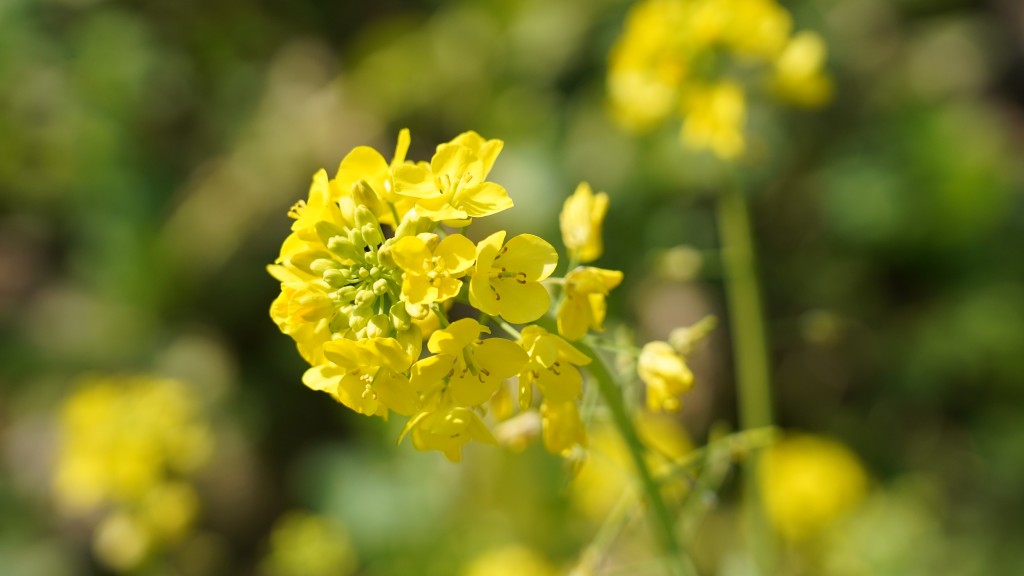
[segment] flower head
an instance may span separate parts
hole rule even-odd
[[[433,220],[465,225],[474,217],[488,216],[512,207],[513,203],[503,186],[485,180],[504,144],[499,140],[485,140],[474,132],[468,132],[460,135],[448,143],[439,145],[429,164],[423,162],[402,164],[395,169],[395,186],[398,194],[414,199],[419,213]]]
[[[457,295],[462,285],[461,278],[475,262],[476,247],[469,239],[460,234],[453,234],[446,237],[438,243],[436,235],[426,234],[417,236],[408,236],[398,239],[392,246],[390,251],[395,262],[404,271],[402,289],[402,295],[407,303],[415,305],[427,305],[447,300]]]
[[[525,409],[532,401],[532,387],[535,383],[546,400],[554,402],[576,401],[582,392],[582,377],[577,367],[589,364],[592,359],[558,336],[550,333],[538,326],[528,326],[521,332],[521,344],[529,355],[529,360],[519,375],[520,393],[520,405]]]
[[[409,417],[419,408],[419,399],[406,375],[412,363],[412,357],[395,338],[373,338],[364,340],[337,339],[324,344],[324,352],[328,362],[308,369],[302,380],[309,388],[329,393],[337,400],[358,413],[369,415],[386,416],[389,410]]]
[[[594,194],[586,182],[580,183],[573,195],[565,201],[560,217],[560,224],[564,244],[572,259],[582,263],[590,262],[600,257],[603,249],[601,233],[602,222],[607,211],[608,201],[607,193]]]
[[[564,337],[570,340],[578,340],[590,329],[601,331],[606,313],[606,295],[622,281],[622,272],[591,267],[580,267],[567,274],[563,286],[565,297],[558,310],[558,331]]]
[[[497,391],[504,380],[517,374],[526,361],[526,354],[517,344],[509,340],[498,338],[480,339],[480,334],[491,332],[487,327],[472,319],[462,319],[432,334],[428,343],[428,349],[433,355],[417,362],[412,371],[412,383],[428,397],[434,396],[434,390],[440,390],[444,398],[436,400],[438,404],[471,407],[479,406],[488,401]]]
[[[419,450],[440,450],[451,461],[456,462],[461,461],[461,448],[471,440],[494,444],[496,440],[490,430],[476,412],[468,408],[456,406],[439,411],[425,411],[418,414],[409,421],[403,434],[410,433],[415,447]]]
[[[502,246],[506,232],[500,230],[480,242],[477,247],[477,257],[470,284],[469,297],[472,305],[487,314],[499,316],[512,323],[522,324],[538,320],[550,307],[550,295],[540,282],[551,275],[557,262],[557,253],[551,245],[539,237],[529,234],[515,236]]]
[[[693,375],[683,359],[669,343],[661,341],[653,341],[644,345],[639,356],[637,369],[641,380],[646,384],[648,409],[655,411],[676,411],[681,407],[680,396],[690,390],[693,384]]]

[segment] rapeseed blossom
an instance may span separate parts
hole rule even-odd
[[[188,479],[208,460],[211,450],[209,429],[199,401],[186,385],[173,380],[149,376],[117,377],[96,376],[85,379],[64,402],[59,415],[59,443],[53,477],[53,489],[59,505],[70,515],[100,515],[93,536],[93,548],[100,561],[115,571],[131,571],[152,554],[186,536],[199,511],[199,499]]]
[[[762,457],[762,465],[760,477],[761,491],[768,518],[783,537],[791,541],[801,541],[821,532],[840,520],[862,502],[867,492],[868,476],[858,457],[848,448],[832,439],[804,434],[788,436],[769,448]]]
[[[608,292],[621,282],[622,272],[586,267],[570,271],[565,278],[553,278],[559,255],[550,242],[529,233],[508,238],[503,229],[474,242],[468,227],[475,221],[514,206],[504,186],[487,180],[504,144],[468,131],[437,147],[430,162],[408,160],[409,132],[402,130],[391,162],[369,147],[359,146],[344,157],[333,179],[323,169],[315,174],[307,196],[288,212],[294,222],[269,273],[281,283],[281,292],[271,305],[270,316],[282,331],[293,339],[301,356],[310,364],[301,381],[312,390],[323,391],[358,414],[387,418],[394,414],[408,418],[399,440],[408,436],[416,449],[440,451],[453,462],[462,459],[462,448],[469,442],[495,443],[491,427],[520,413],[533,413],[541,423],[546,447],[560,454],[587,443],[578,407],[585,381],[579,369],[592,360],[562,337],[578,340],[591,330],[602,330]],[[565,246],[573,262],[587,262],[601,256],[601,223],[607,208],[607,197],[582,184],[567,202],[561,218]],[[562,288],[557,324],[562,335],[551,333],[534,322],[554,324],[550,291]],[[451,318],[451,311],[475,308],[479,318]],[[519,403],[510,395],[518,380]],[[541,398],[533,402],[534,384]]]
[[[801,106],[820,106],[831,97],[831,82],[823,70],[827,49],[820,36],[809,32],[793,33],[792,17],[776,0],[641,0],[630,11],[621,36],[611,51],[607,84],[613,115],[627,128],[638,130],[651,128],[674,114],[681,114],[683,121],[680,136],[686,147],[709,150],[722,159],[735,159],[745,151],[746,93],[752,87],[739,84],[741,78],[760,77],[776,96]]]

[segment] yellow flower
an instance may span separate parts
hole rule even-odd
[[[54,469],[53,488],[60,506],[72,515],[91,512],[98,523],[93,534],[93,549],[98,559],[111,569],[122,571],[132,570],[161,548],[186,536],[199,509],[199,501],[187,478],[206,462],[211,450],[209,429],[198,399],[190,389],[177,381],[147,376],[130,377],[93,377],[85,380],[64,402],[59,417],[59,445]]]
[[[779,96],[801,106],[812,107],[821,106],[831,98],[833,89],[831,79],[822,71],[828,50],[821,36],[813,32],[801,32],[793,37],[775,62],[773,87]]]
[[[586,431],[580,416],[576,400],[562,402],[545,400],[541,405],[542,428],[544,443],[547,450],[552,453],[566,455],[570,453],[574,447],[578,446],[586,448],[587,442]]]
[[[796,541],[806,539],[826,529],[858,505],[864,499],[868,482],[867,475],[857,456],[842,444],[830,439],[808,435],[796,435],[783,439],[763,454],[760,478],[762,495],[769,518],[783,537]]]
[[[485,180],[503,145],[501,140],[485,140],[474,132],[468,132],[460,135],[448,143],[439,145],[429,164],[421,162],[417,164],[406,163],[395,167],[394,174],[396,193],[415,199],[418,213],[438,222],[442,221],[455,225],[465,225],[474,217],[483,217],[511,208],[513,204],[503,186]]]
[[[380,153],[368,146],[359,146],[350,151],[341,162],[335,177],[330,183],[330,199],[353,211],[356,205],[368,206],[379,220],[393,227],[398,226],[392,208],[400,219],[412,206],[414,202],[395,193],[392,170],[405,163],[405,158],[410,142],[410,135],[408,129],[402,129],[399,134],[393,161],[389,165]]]
[[[262,572],[268,576],[346,576],[355,572],[357,560],[355,551],[345,526],[333,519],[301,511],[290,511],[275,522],[270,538],[270,551],[261,564]]]
[[[72,511],[89,510],[105,503],[139,501],[168,475],[189,473],[206,461],[209,453],[208,431],[197,400],[188,388],[177,381],[145,376],[96,378],[84,381],[81,387],[65,401],[60,415],[61,439],[53,484],[58,497]]]
[[[683,359],[668,342],[654,341],[644,345],[639,356],[637,369],[641,380],[646,384],[647,408],[653,411],[676,411],[681,407],[680,396],[691,389],[693,384],[693,375]]]
[[[466,407],[452,407],[443,410],[420,412],[408,422],[402,435],[411,433],[413,443],[416,449],[423,451],[432,450],[441,450],[450,461],[457,462],[461,460],[461,448],[471,440],[494,444],[496,439],[476,412]]]
[[[521,344],[528,354],[530,359],[519,376],[520,392],[520,406],[525,410],[532,402],[532,387],[535,382],[545,399],[552,402],[576,401],[582,392],[582,377],[577,367],[591,363],[590,358],[557,335],[551,334],[539,326],[528,326],[521,331]]]
[[[527,360],[525,352],[514,342],[499,338],[479,339],[481,333],[489,333],[489,329],[473,319],[462,319],[432,334],[428,343],[428,350],[435,355],[416,362],[412,372],[412,382],[414,387],[429,398],[439,386],[444,390],[445,398],[437,400],[439,404],[469,407],[478,406],[488,401],[498,390],[504,380],[518,373]]]
[[[490,550],[476,557],[462,572],[462,576],[556,576],[557,570],[535,552],[520,545],[507,545],[500,548]]]
[[[565,297],[558,311],[558,332],[564,337],[570,340],[578,340],[591,328],[598,331],[603,330],[603,323],[606,313],[606,297],[609,291],[617,286],[622,280],[622,272],[591,267],[580,267],[566,275],[563,287]]]
[[[550,305],[550,295],[540,282],[550,276],[557,262],[557,253],[551,245],[539,237],[529,234],[517,235],[501,246],[506,233],[500,230],[478,243],[476,264],[471,276],[469,295],[471,304],[482,312],[494,316],[500,316],[511,323],[522,324],[535,321],[546,313]]]
[[[712,150],[721,159],[732,159],[743,153],[745,146],[743,132],[746,116],[745,98],[742,89],[735,83],[727,81],[713,86],[694,88],[684,102],[685,118],[681,135],[684,143],[691,148]]]
[[[405,271],[402,287],[402,295],[406,302],[416,305],[426,305],[447,300],[457,295],[462,285],[460,278],[474,265],[476,253],[476,247],[469,239],[460,234],[454,234],[446,237],[437,244],[437,235],[408,236],[398,239],[389,249],[396,264]]]
[[[687,74],[688,60],[678,49],[679,40],[685,38],[687,11],[683,3],[670,0],[648,0],[636,4],[629,13],[622,36],[613,48],[610,57],[607,86],[613,110],[617,119],[628,128],[639,130],[648,128],[670,115],[677,105],[679,89]]]
[[[345,339],[332,340],[324,345],[324,353],[328,362],[308,369],[302,378],[305,385],[314,390],[327,392],[344,405],[361,414],[387,417],[388,409],[410,417],[419,407],[419,399],[405,374],[412,364],[412,358],[405,348],[395,338],[374,338],[360,341]]]
[[[314,241],[318,239],[316,224],[323,221],[329,222],[339,227],[349,226],[351,220],[342,213],[336,201],[331,195],[330,184],[326,171],[322,169],[315,174],[306,200],[300,200],[288,211],[288,216],[294,219],[291,229],[298,237],[306,241]]]
[[[780,53],[787,40],[792,27],[792,20],[788,11],[774,0],[732,0],[728,6],[719,0],[720,12],[728,11],[727,43],[737,55],[762,59],[772,59]]]
[[[583,182],[579,184],[574,193],[565,201],[560,217],[560,225],[564,244],[572,260],[584,263],[590,262],[600,257],[603,248],[601,233],[602,223],[608,208],[608,197],[604,192],[594,195],[588,183]]]

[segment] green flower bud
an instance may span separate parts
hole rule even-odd
[[[371,290],[363,288],[359,290],[356,294],[354,301],[357,306],[364,307],[369,305],[376,300],[376,294]]]
[[[388,282],[384,278],[380,278],[373,283],[372,287],[373,293],[379,296],[384,294],[389,291],[389,286]]]
[[[331,287],[340,288],[350,284],[351,280],[351,268],[342,268],[340,269],[331,269],[324,271],[323,276],[324,281],[328,283]]]
[[[337,269],[338,265],[334,260],[325,258],[319,258],[312,261],[309,266],[310,271],[317,274],[323,274],[328,271],[332,271]]]
[[[391,331],[391,327],[387,315],[380,314],[372,317],[368,322],[365,328],[366,337],[371,338],[379,338],[388,336]]]
[[[345,236],[340,235],[329,238],[326,244],[329,250],[344,259],[350,261],[358,261],[362,258],[363,250],[348,238]]]
[[[389,311],[391,322],[395,329],[399,331],[404,331],[409,329],[412,326],[411,317],[407,311],[404,302],[398,302],[391,307]]]

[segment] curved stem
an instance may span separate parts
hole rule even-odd
[[[611,412],[616,427],[628,447],[650,514],[653,530],[659,537],[661,546],[667,557],[667,563],[670,573],[676,576],[691,575],[695,574],[692,564],[688,562],[676,536],[675,523],[661,495],[660,487],[650,470],[644,457],[644,449],[633,422],[628,413],[620,389],[601,357],[588,344],[578,341],[573,344],[592,359],[589,369],[597,383],[600,392]]]

